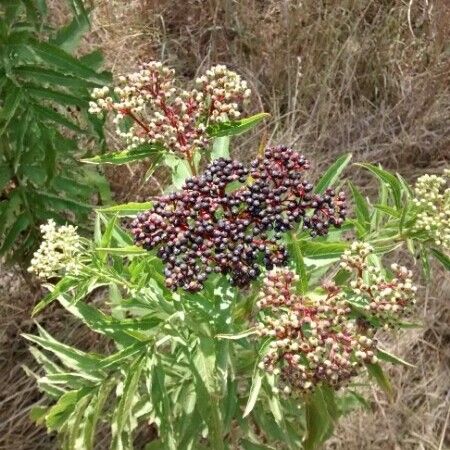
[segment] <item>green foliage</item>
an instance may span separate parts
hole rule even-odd
[[[230,286],[219,276],[213,277],[202,291],[194,294],[171,292],[165,287],[161,264],[155,255],[132,246],[131,240],[120,226],[117,217],[129,217],[149,208],[150,203],[133,203],[98,209],[95,237],[88,265],[76,278],[67,276],[59,281],[35,309],[36,313],[55,300],[72,315],[83,322],[90,330],[115,344],[117,350],[110,354],[86,353],[57,341],[40,327],[38,336],[24,335],[36,346],[31,351],[44,370],[44,375],[36,375],[40,387],[51,399],[46,410],[33,410],[33,417],[51,430],[57,430],[66,449],[78,448],[76,443],[83,442],[83,449],[95,449],[97,427],[106,422],[112,431],[111,449],[133,449],[133,437],[140,423],[154,423],[158,428],[158,439],[148,444],[147,448],[170,449],[230,448],[226,437],[233,429],[233,442],[246,449],[315,449],[330,436],[339,417],[357,407],[367,407],[367,403],[352,385],[338,393],[325,384],[303,397],[288,397],[278,392],[274,376],[259,368],[259,363],[266,352],[269,341],[259,341],[252,326],[258,285],[243,295],[238,289]],[[374,172],[380,180],[380,196],[374,204],[351,184],[356,209],[351,224],[314,241],[302,231],[293,232],[286,238],[293,266],[301,276],[299,290],[313,296],[326,272],[338,285],[347,283],[344,272],[335,269],[336,262],[348,246],[342,236],[351,231],[374,246],[377,254],[370,260],[377,266],[382,256],[410,240],[416,245],[424,245],[409,229],[414,213],[406,203],[410,194],[403,184],[392,184],[395,176],[377,167]],[[390,398],[394,389],[380,363],[367,364],[368,375]],[[351,157],[345,156],[332,165],[325,175],[329,183],[336,182]],[[90,294],[103,286],[110,289],[104,291],[104,308],[100,309],[89,301]],[[398,357],[380,349],[378,355],[380,362],[411,365]],[[399,193],[408,215],[397,209],[395,197]]]
[[[280,375],[269,372],[261,361],[268,354],[272,338],[261,338],[255,323],[260,281],[244,290],[231,286],[221,274],[211,274],[200,292],[173,291],[166,288],[163,265],[156,253],[134,246],[132,237],[121,225],[121,218],[131,218],[151,207],[153,201],[133,203],[97,208],[93,239],[86,245],[85,261],[76,274],[66,274],[55,284],[48,284],[49,293],[33,308],[37,315],[54,301],[107,343],[112,350],[103,354],[83,351],[60,342],[38,326],[38,335],[23,335],[32,344],[31,351],[43,373],[33,374],[48,400],[46,408],[33,409],[32,418],[58,433],[63,449],[94,449],[98,441],[98,428],[106,425],[111,430],[111,449],[132,449],[138,428],[152,423],[158,430],[158,438],[147,444],[146,449],[190,450],[243,448],[250,450],[317,448],[332,435],[337,419],[357,407],[369,408],[367,401],[357,392],[358,384],[352,383],[338,391],[321,379],[310,391],[289,393],[280,389]],[[344,288],[349,282],[348,265],[339,266],[349,247],[349,236],[375,248],[365,261],[375,274],[388,275],[382,264],[385,255],[400,247],[406,247],[414,256],[418,254],[426,275],[431,276],[430,255],[448,269],[448,256],[425,235],[414,229],[417,213],[411,188],[401,177],[373,164],[358,164],[375,176],[379,183],[378,199],[369,199],[353,184],[349,183],[354,214],[343,226],[315,239],[300,227],[293,229],[285,236],[290,268],[300,276],[295,289],[308,299],[327,298],[322,282],[329,281],[329,290]],[[258,114],[241,120],[216,124],[206,130],[215,139],[207,150],[190,149],[193,153],[177,154],[162,145],[144,144],[124,151],[85,158],[87,164],[125,164],[149,159],[150,165],[146,178],[150,177],[157,165],[164,165],[171,171],[171,184],[165,189],[169,192],[178,189],[209,160],[229,156],[230,138],[259,124],[267,114]],[[361,368],[390,398],[394,389],[382,367],[383,362],[410,366],[405,360],[380,349],[375,357],[361,364]],[[316,193],[324,192],[328,186],[343,186],[351,154],[342,156],[324,172],[316,187]],[[360,326],[379,328],[382,324],[358,298],[358,287],[354,287],[351,296],[345,299],[351,317]],[[74,61],[58,51],[53,53],[54,64],[69,70],[73,76],[96,84],[85,65],[75,74]],[[5,99],[4,123],[15,117],[25,94],[20,90],[13,90],[11,96]],[[84,97],[69,91],[58,93],[44,91],[50,101],[82,102]],[[18,207],[18,219],[6,239],[11,242],[31,223]],[[78,200],[64,199],[69,210],[81,207]],[[48,57],[48,44],[39,44],[37,53]],[[47,198],[62,201],[56,194],[38,189]],[[41,100],[45,94],[35,89],[30,92]],[[72,88],[72,77],[60,86]],[[9,201],[20,201],[14,190]],[[10,173],[3,171],[0,176],[7,179]]]
[[[87,167],[81,167],[77,161],[81,153],[79,147],[93,141],[100,142],[104,140],[101,121],[86,114],[90,88],[110,82],[110,74],[97,71],[102,57],[96,52],[81,58],[74,57],[71,53],[78,45],[82,36],[89,27],[87,11],[80,0],[69,2],[74,14],[71,23],[57,31],[46,26],[47,7],[45,0],[0,1],[0,138],[0,255],[14,256],[14,260],[24,260],[34,250],[39,238],[38,225],[52,217],[59,221],[73,220],[74,216],[81,225],[87,218],[95,195],[99,192],[108,196],[107,182],[98,173]]]
[[[228,136],[238,135],[247,131],[251,129],[266,118],[270,116],[268,113],[260,113],[243,119],[230,122],[226,122],[210,126],[207,130],[208,134],[212,137],[216,138]]]
[[[398,174],[394,174],[379,167],[371,164],[356,164],[372,173],[379,180],[379,192],[378,199],[372,203],[350,182],[350,186],[355,206],[356,219],[353,223],[358,237],[369,241],[377,248],[381,250],[390,250],[403,243],[413,257],[420,259],[423,274],[426,280],[430,281],[430,262],[432,257],[448,271],[450,267],[450,261],[447,248],[436,249],[433,241],[428,234],[415,228],[418,212],[415,204],[413,191],[406,181]]]

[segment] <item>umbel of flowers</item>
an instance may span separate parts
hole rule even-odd
[[[309,297],[295,293],[294,286],[298,278],[289,268],[277,268],[268,273],[264,280],[262,291],[257,306],[262,310],[261,319],[257,327],[258,335],[272,338],[267,352],[260,364],[260,368],[274,374],[279,375],[281,388],[286,393],[302,394],[312,390],[318,385],[324,384],[337,388],[345,384],[358,373],[358,369],[366,363],[377,363],[377,341],[374,337],[375,330],[380,326],[395,327],[402,315],[414,303],[416,289],[411,280],[412,273],[407,268],[392,264],[393,277],[389,279],[383,276],[379,268],[367,265],[367,259],[373,251],[372,247],[366,243],[355,242],[341,257],[341,266],[353,274],[352,279],[347,287],[339,287],[332,283],[325,285],[323,295]]]
[[[117,126],[117,133],[125,139],[130,148],[145,142],[162,143],[172,151],[190,160],[195,148],[204,148],[208,143],[206,129],[211,124],[234,120],[240,117],[242,105],[251,95],[247,82],[234,72],[221,65],[214,66],[196,80],[196,88],[189,90],[180,89],[175,82],[175,71],[164,66],[161,62],[153,61],[142,65],[138,72],[119,77],[118,84],[112,91],[107,87],[94,89],[92,94],[93,100],[90,104],[90,113],[97,114],[107,110],[115,112],[114,122]],[[133,122],[131,126],[126,126],[126,120]]]
[[[414,202],[418,210],[415,226],[415,230],[425,232],[436,245],[446,250],[450,250],[450,188],[448,186],[450,170],[446,169],[443,176],[431,175],[427,174],[420,177],[417,181],[414,190],[416,195]]]
[[[242,287],[247,285],[260,274],[262,264],[267,270],[286,263],[287,253],[281,242],[282,233],[299,224],[313,236],[327,234],[329,227],[340,227],[346,215],[345,195],[327,188],[324,195],[313,194],[313,184],[303,179],[303,174],[310,166],[304,156],[285,146],[276,146],[268,149],[247,168],[237,161],[219,159],[212,162],[201,176],[190,177],[180,191],[157,199],[151,210],[138,216],[130,225],[136,244],[148,250],[157,248],[159,256],[165,264],[166,286],[176,289],[180,287],[190,291],[199,291],[210,272],[216,272],[229,275],[233,284]]]
[[[65,274],[77,274],[82,266],[84,247],[81,237],[78,235],[76,227],[69,225],[57,226],[54,220],[50,219],[46,224],[41,225],[40,229],[43,236],[43,240],[39,248],[34,254],[29,266],[28,271],[35,274],[42,279],[48,279],[54,277],[59,277]]]

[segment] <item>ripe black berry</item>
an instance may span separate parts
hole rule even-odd
[[[268,269],[285,264],[288,256],[285,247],[279,242],[283,234],[302,222],[302,228],[310,231],[311,236],[326,235],[330,226],[339,227],[345,218],[345,196],[342,192],[337,195],[332,189],[327,189],[324,195],[312,194],[313,186],[303,179],[303,174],[310,166],[304,156],[285,146],[267,148],[263,156],[253,161],[249,170],[239,162],[221,158],[213,161],[202,175],[188,179],[180,191],[157,199],[151,210],[137,216],[131,225],[135,243],[148,250],[158,248],[158,255],[165,264],[166,285],[174,289],[181,288],[194,292],[200,290],[209,273],[213,271],[229,276],[233,285],[244,287],[261,274],[261,265]]]

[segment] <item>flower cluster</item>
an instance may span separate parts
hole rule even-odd
[[[412,282],[412,272],[405,267],[394,263],[390,266],[394,276],[391,280],[386,280],[378,266],[368,264],[368,257],[374,250],[368,243],[354,242],[350,249],[345,251],[341,258],[341,267],[347,270],[356,272],[357,276],[354,280],[350,281],[349,299],[353,304],[363,308],[368,313],[385,325],[394,326],[398,323],[398,316],[403,314],[414,302],[415,294],[417,289]]]
[[[450,188],[448,185],[450,170],[445,170],[443,176],[429,175],[424,175],[417,180],[415,187],[415,192],[416,196],[414,202],[418,210],[416,223],[414,227],[416,231],[425,231],[436,245],[448,250],[450,249]]]
[[[67,225],[57,227],[53,220],[49,220],[48,222],[40,227],[43,236],[43,240],[39,248],[34,254],[29,266],[28,271],[35,274],[42,279],[47,279],[64,274],[78,274],[82,263],[83,246],[81,238],[78,234],[75,226]]]
[[[358,373],[358,369],[364,364],[377,362],[377,341],[374,337],[376,328],[373,324],[392,326],[396,323],[398,315],[414,302],[415,288],[411,285],[410,272],[403,267],[393,266],[396,278],[388,280],[381,276],[379,269],[374,269],[367,264],[367,259],[372,250],[369,245],[356,242],[342,258],[342,266],[354,272],[355,276],[348,287],[338,287],[333,282],[323,286],[324,294],[309,297],[296,294],[294,287],[298,277],[287,268],[276,268],[268,273],[264,280],[263,287],[257,304],[261,311],[262,318],[257,327],[258,335],[272,338],[267,352],[260,364],[260,368],[280,376],[281,387],[285,393],[303,394],[320,384],[325,384],[338,389]],[[360,310],[367,311],[361,316]]]
[[[302,155],[287,147],[279,146],[266,149],[264,156],[255,160],[249,169],[238,162],[221,158],[212,162],[201,176],[192,177],[186,181],[181,191],[158,198],[151,210],[138,216],[131,225],[136,244],[148,250],[158,248],[158,254],[165,264],[166,285],[174,289],[181,287],[190,291],[199,291],[210,272],[215,272],[229,275],[233,284],[242,287],[247,285],[260,274],[262,264],[268,269],[285,264],[287,257],[286,250],[280,241],[283,233],[299,223],[314,236],[326,234],[330,226],[339,227],[346,216],[345,195],[329,189],[322,195],[313,194],[313,185],[303,179],[303,172],[309,168],[309,163]]]
[[[239,118],[241,106],[252,94],[246,82],[237,74],[220,65],[213,67],[196,80],[197,89],[185,90],[175,87],[174,70],[166,67],[160,62],[152,61],[142,65],[139,71],[119,78],[118,84],[111,93],[108,87],[94,89],[92,93],[93,101],[90,102],[90,113],[97,114],[106,110],[116,111],[114,121],[117,126],[117,133],[125,139],[130,148],[146,142],[159,143],[175,152],[191,158],[195,148],[204,148],[208,143],[207,126],[213,123],[233,120]],[[126,119],[133,124],[127,128]]]
[[[206,71],[206,74],[196,79],[199,91],[193,91],[202,99],[207,98],[208,102],[201,104],[203,116],[208,117],[210,122],[224,122],[239,118],[241,114],[239,107],[240,103],[251,97],[251,90],[249,89],[246,81],[241,79],[240,75],[227,69],[225,65],[217,65]]]

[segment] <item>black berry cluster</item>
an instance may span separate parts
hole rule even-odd
[[[136,244],[148,250],[158,248],[158,254],[165,264],[166,285],[174,289],[180,287],[193,292],[200,290],[209,273],[215,272],[229,275],[233,284],[242,287],[247,285],[260,274],[261,265],[268,269],[287,263],[287,251],[280,241],[283,233],[300,223],[314,236],[326,234],[330,225],[339,227],[346,216],[344,193],[336,194],[329,188],[324,195],[313,194],[313,186],[303,179],[303,172],[309,168],[309,162],[301,155],[288,147],[278,146],[266,150],[264,156],[255,160],[248,169],[238,162],[221,158],[212,162],[202,175],[188,179],[181,191],[157,199],[151,210],[138,216],[131,225]]]

